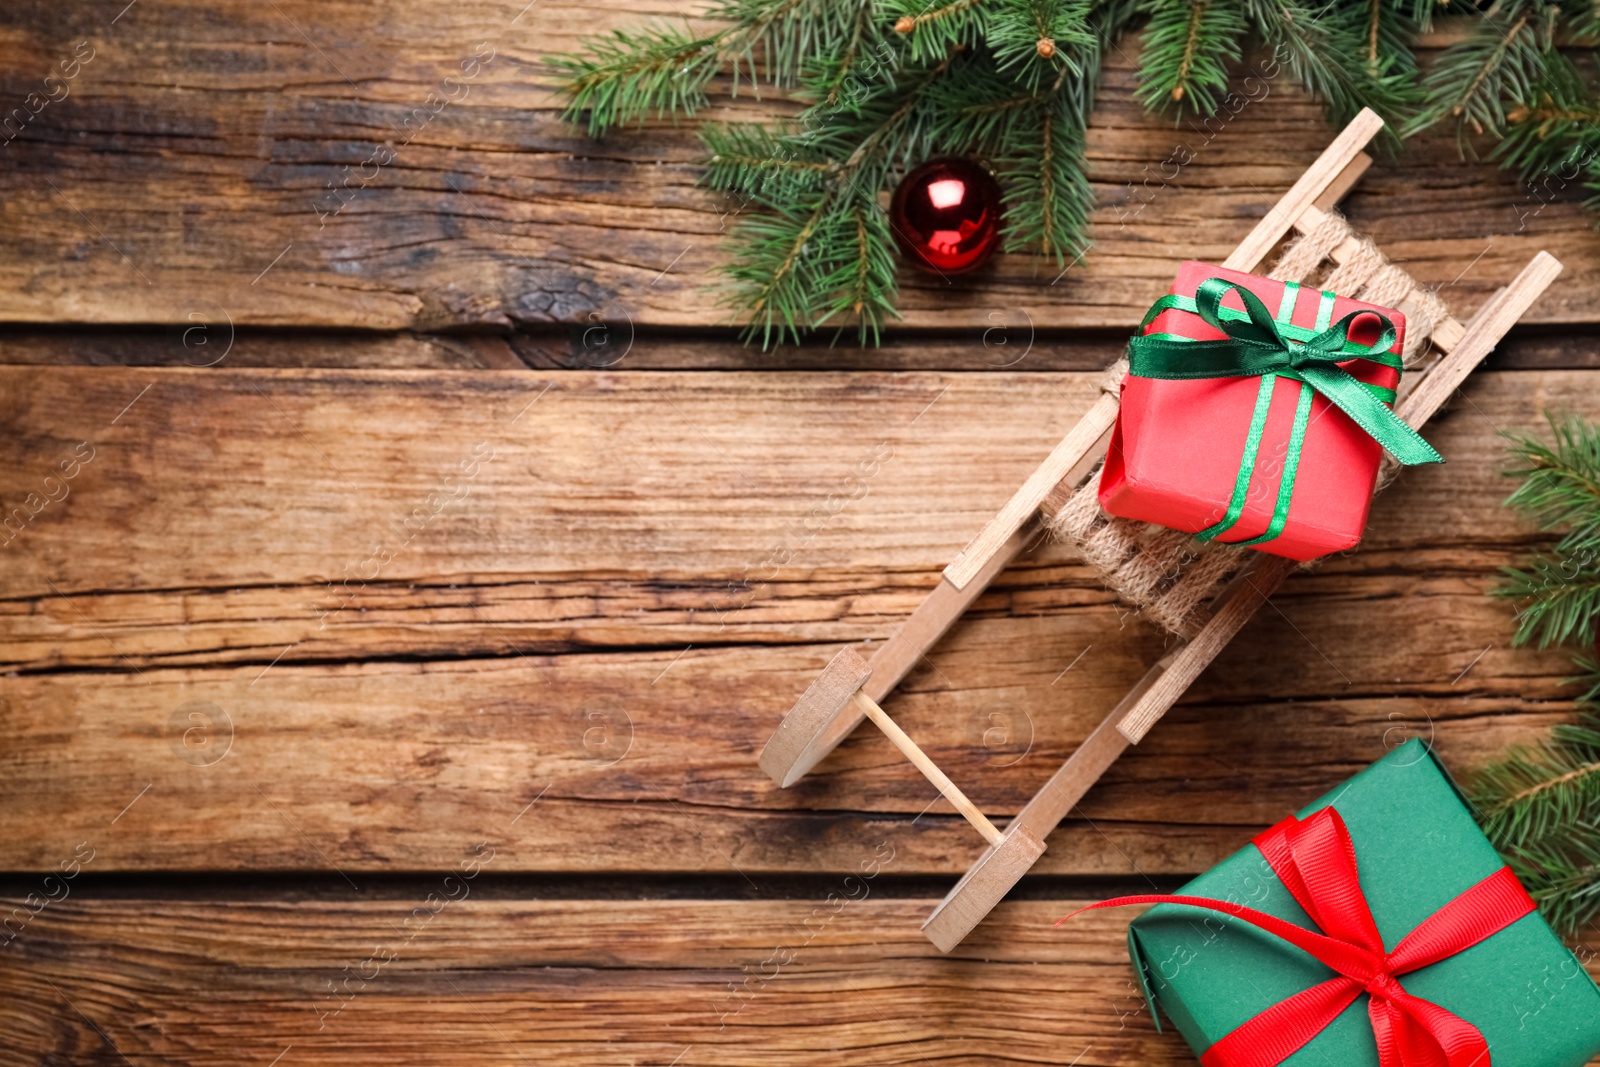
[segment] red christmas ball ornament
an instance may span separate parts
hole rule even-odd
[[[890,207],[890,218],[897,243],[912,262],[928,271],[946,275],[972,271],[988,260],[998,246],[1002,191],[993,175],[979,163],[959,157],[930,160],[911,171],[896,188]]]

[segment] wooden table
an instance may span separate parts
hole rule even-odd
[[[1424,736],[1463,774],[1570,715],[1564,654],[1510,649],[1511,609],[1484,592],[1537,539],[1505,510],[1501,431],[1534,431],[1551,405],[1599,416],[1600,247],[1574,189],[1528,189],[1433,138],[1370,173],[1348,205],[1353,220],[1465,314],[1542,246],[1567,264],[1557,285],[1429,431],[1449,465],[1411,472],[1378,502],[1363,549],[1294,578],[1160,727],[1119,763],[1055,835],[1036,874],[948,959],[916,927],[977,850],[971,833],[881,735],[862,732],[793,791],[776,790],[755,757],[788,705],[840,645],[889,635],[949,560],[1090,402],[1096,375],[1184,257],[1219,257],[1326,143],[1318,109],[1282,81],[1207,134],[1139,113],[1129,59],[1118,56],[1090,135],[1097,251],[1063,275],[1018,256],[969,284],[907,278],[904,322],[880,351],[817,345],[765,354],[738,345],[713,288],[729,206],[697,187],[693,127],[658,122],[595,144],[560,122],[538,57],[596,29],[678,11],[673,5],[482,2],[448,4],[113,0],[92,5],[13,4],[0,18],[6,109],[33,98],[0,169],[0,501],[13,519],[0,578],[0,864],[12,919],[0,969],[0,1062],[39,1064],[505,1064],[1192,1063],[1180,1040],[1155,1032],[1131,982],[1118,914],[1050,925],[1083,900],[1182,881],[1409,736]],[[1007,572],[889,702],[898,721],[997,819],[1017,810],[1164,645],[1064,550],[1045,543]],[[742,96],[708,117],[751,120],[777,107]],[[1163,166],[1181,142],[1196,150],[1186,167]]]

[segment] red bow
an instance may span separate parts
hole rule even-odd
[[[1303,822],[1292,816],[1254,839],[1270,865],[1322,934],[1240,905],[1201,897],[1149,895],[1116,898],[1081,910],[1156,903],[1188,905],[1225,913],[1285,940],[1337,972],[1339,976],[1281,1002],[1220,1039],[1202,1057],[1203,1067],[1276,1067],[1309,1042],[1365,992],[1370,994],[1369,1011],[1382,1067],[1490,1067],[1488,1045],[1477,1028],[1440,1007],[1407,993],[1396,978],[1450,957],[1484,941],[1536,909],[1533,902],[1509,868],[1502,868],[1446,905],[1387,952],[1359,883],[1354,845],[1338,812],[1328,807]]]

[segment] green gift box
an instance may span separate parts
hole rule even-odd
[[[1383,944],[1389,953],[1420,924],[1506,866],[1474,822],[1461,795],[1426,746],[1413,739],[1298,814],[1303,821],[1331,806],[1347,828],[1363,893]],[[1404,992],[1443,1008],[1482,1033],[1493,1067],[1580,1067],[1600,1052],[1600,989],[1537,913],[1531,911],[1470,947],[1398,978]],[[1158,1029],[1163,1012],[1201,1058],[1221,1039],[1282,1003],[1336,977],[1335,971],[1289,943],[1223,911],[1161,903],[1131,923],[1129,948]],[[1265,913],[1310,931],[1318,928],[1254,842],[1184,887],[1177,896],[1203,897]],[[1280,1061],[1287,1067],[1381,1067],[1377,1039],[1368,1012],[1369,993],[1363,992],[1308,1043]]]

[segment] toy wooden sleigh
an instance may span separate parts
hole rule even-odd
[[[1121,360],[1109,370],[1097,401],[945,571],[942,580],[901,627],[866,659],[850,647],[839,652],[786,716],[761,753],[760,766],[784,788],[798,781],[868,717],[980,833],[989,846],[925,921],[922,930],[941,951],[949,952],[978,924],[1045,852],[1044,840],[1129,744],[1139,743],[1299,563],[1217,542],[1201,550],[1188,534],[1103,515],[1098,506],[1096,478],[1119,407],[1118,390],[1127,366]],[[1072,542],[1115,592],[1179,638],[1004,829],[994,826],[879,705],[994,578],[1041,530]],[[1386,260],[1371,240],[1357,236],[1333,209],[1372,162],[1362,150],[1383,125],[1377,114],[1365,109],[1341,133],[1223,263],[1228,268],[1251,273],[1285,237],[1296,236],[1269,273],[1275,280],[1303,282],[1330,260],[1333,268],[1316,287],[1403,311],[1408,325],[1403,356],[1407,370],[1395,412],[1415,429],[1426,422],[1558,275],[1562,264],[1542,250],[1465,325],[1451,316],[1441,300]],[[1396,468],[1387,462],[1378,488],[1386,484]]]

